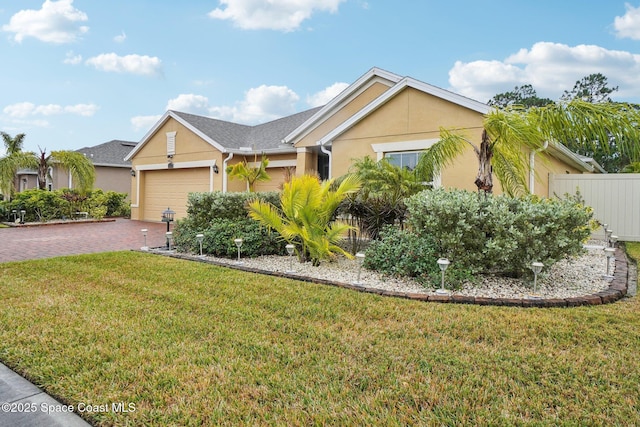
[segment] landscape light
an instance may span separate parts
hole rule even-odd
[[[234,243],[235,243],[238,249],[238,253],[237,260],[235,263],[237,265],[243,264],[240,257],[241,257],[241,247],[243,243],[243,239],[241,238],[238,238],[234,239]]]
[[[199,255],[202,259],[203,255],[203,246],[204,234],[198,234],[197,233],[196,238],[199,244],[199,251],[200,253]]]
[[[445,272],[449,266],[450,262],[448,259],[444,258],[440,258],[436,261],[441,271],[441,288],[437,290],[436,291],[437,294],[450,294],[448,293],[450,292],[445,289]]]
[[[358,265],[357,280],[352,284],[357,285],[362,285],[361,278],[361,271],[363,263],[365,258],[365,254],[361,252],[359,252],[355,254],[355,255]]]
[[[293,256],[295,248],[296,247],[292,244],[287,244],[286,247],[287,252],[289,256],[289,271],[288,269],[287,273],[292,273],[294,272],[293,267]]]
[[[146,229],[141,229],[142,235],[143,233],[143,238],[144,244],[141,250],[146,251],[150,250],[149,249],[149,247],[147,245],[147,239],[148,229],[144,228]]]

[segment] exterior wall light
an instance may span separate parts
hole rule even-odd
[[[213,171],[216,175],[217,174],[219,173],[219,169],[217,165],[214,165],[213,167]]]
[[[359,252],[355,254],[355,255],[358,265],[357,280],[352,283],[355,285],[362,285],[361,278],[361,272],[363,263],[365,258],[365,254],[361,252]]]
[[[203,246],[204,234],[198,234],[197,233],[196,238],[199,244],[199,257],[202,258],[204,257],[203,252]]]
[[[449,260],[445,258],[438,258],[437,263],[441,271],[441,285],[440,289],[436,290],[436,293],[444,295],[449,294],[449,293],[450,292],[445,289],[445,272],[450,264]]]
[[[287,252],[289,256],[289,270],[285,272],[292,273],[296,271],[293,268],[293,255],[295,250],[295,246],[292,244],[287,244],[286,247]]]
[[[146,251],[150,250],[147,244],[147,239],[148,229],[144,228],[146,229],[141,229],[141,230],[143,237],[144,244],[142,248],[141,246],[141,250]]]
[[[241,247],[243,243],[243,239],[241,238],[237,238],[233,240],[235,241],[234,242],[237,247],[238,251],[237,260],[235,263],[236,265],[240,265],[244,263],[241,260]]]

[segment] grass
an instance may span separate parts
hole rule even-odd
[[[198,263],[133,252],[122,252],[0,264],[0,359],[67,404],[110,405],[115,402],[135,403],[135,412],[99,412],[80,414],[97,425],[516,425],[640,425],[638,385],[640,381],[640,319],[638,298],[625,299],[612,305],[563,309],[533,309],[437,304],[381,297],[332,287],[246,273]]]
[[[633,258],[638,262],[640,261],[640,242],[626,242],[625,245],[626,250],[628,255]]]

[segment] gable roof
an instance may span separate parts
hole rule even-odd
[[[488,105],[429,84],[417,80],[409,77],[405,77],[384,93],[334,129],[319,140],[317,144],[325,145],[346,131],[390,100],[396,95],[403,90],[410,87],[461,106],[472,110],[482,114],[486,114],[491,110]]]
[[[91,147],[86,147],[76,150],[77,152],[82,153],[91,160],[94,166],[104,166],[129,168],[131,165],[130,161],[125,161],[125,159],[131,150],[136,146],[137,142],[118,140],[113,140]]]
[[[211,145],[223,153],[236,152],[248,153],[259,152],[296,152],[292,145],[282,145],[282,138],[318,111],[321,107],[308,110],[258,125],[250,126],[192,114],[170,110],[166,112],[141,141],[127,156],[125,160],[129,160],[146,144],[162,125],[172,118],[177,121]]]
[[[327,104],[321,108],[311,117],[283,138],[283,143],[295,144],[295,142],[306,134],[310,132],[335,113],[347,103],[362,92],[375,83],[381,83],[391,87],[399,82],[402,78],[401,76],[381,69],[376,67],[373,67],[335,97]]]

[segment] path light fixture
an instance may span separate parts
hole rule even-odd
[[[174,221],[175,212],[168,207],[167,209],[162,212],[162,219],[161,217],[162,222],[166,222],[167,226],[167,233],[171,232],[170,231],[170,223]],[[167,241],[167,249],[170,249],[168,239]]]
[[[611,235],[610,238],[610,247],[615,248],[616,246],[617,241],[618,243],[619,237],[617,235]]]
[[[237,261],[234,263],[237,265],[243,264],[243,262],[241,260],[241,247],[243,243],[243,239],[241,238],[237,238],[233,240],[236,245],[238,250]]]
[[[605,232],[605,243],[606,241],[605,247],[611,246],[610,245],[610,239],[612,234],[612,230],[610,229],[606,229]]]
[[[18,216],[17,211],[18,210],[14,209],[12,211],[13,218],[13,222],[15,223],[17,219]]]
[[[441,288],[437,290],[436,291],[437,294],[440,294],[445,295],[450,293],[445,288],[445,272],[450,264],[449,260],[445,258],[440,258],[436,261],[441,271]]]
[[[20,210],[20,223],[23,224],[25,223],[25,220],[26,210]]]
[[[352,283],[355,285],[362,285],[361,278],[361,272],[363,264],[365,258],[365,254],[361,252],[359,252],[355,254],[355,255],[358,265],[357,280]]]
[[[147,239],[148,229],[144,228],[146,229],[141,229],[141,230],[143,237],[144,244],[142,248],[141,246],[141,250],[146,251],[150,250],[147,244]]]
[[[285,272],[290,273],[291,273],[295,272],[293,268],[293,255],[295,250],[295,246],[292,244],[287,244],[286,247],[287,252],[289,256],[289,267],[288,271]]]
[[[171,245],[173,240],[172,231],[171,233],[170,231],[165,233],[166,235],[167,247],[168,251],[171,251],[172,249]]]
[[[536,299],[541,297],[537,294],[537,278],[538,274],[543,270],[544,264],[540,262],[533,262],[530,267],[534,274],[533,295],[529,296],[529,298],[532,298]]]
[[[199,255],[202,259],[204,257],[203,252],[203,246],[204,234],[200,234],[202,233],[196,235],[196,238],[199,244]]]
[[[604,277],[602,278],[609,279],[607,280],[613,279],[613,275],[609,275],[611,261],[615,256],[615,250],[616,249],[607,247],[604,250],[607,260],[606,269],[606,274],[602,276]],[[615,265],[614,268],[615,270]]]

